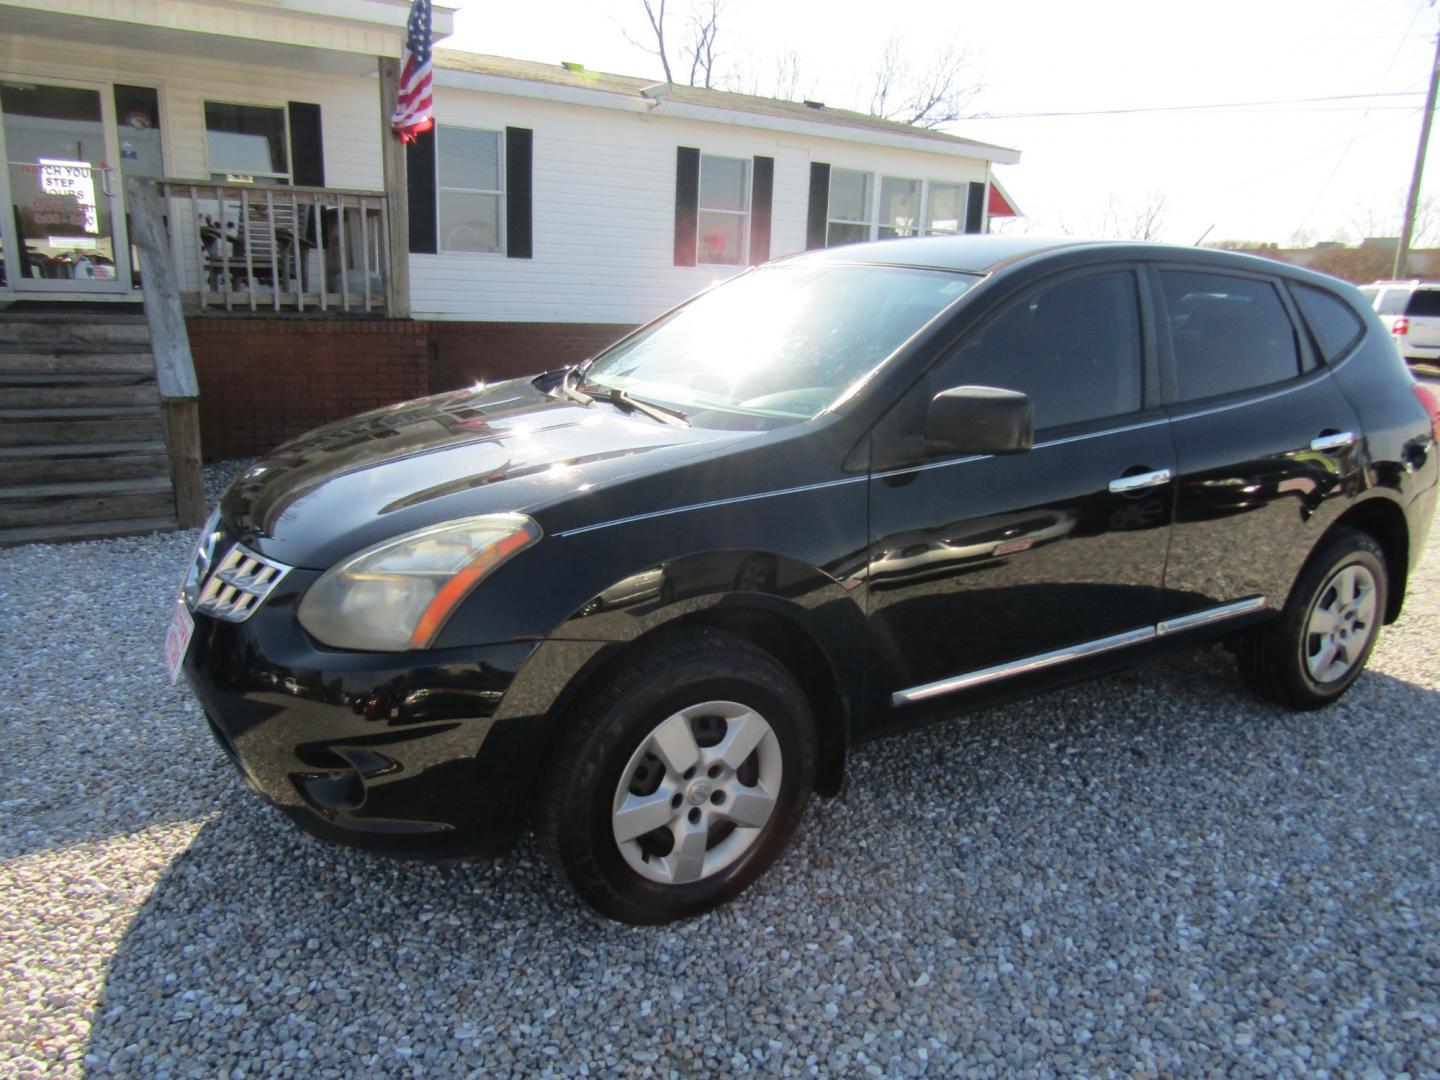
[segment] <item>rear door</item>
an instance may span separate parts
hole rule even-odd
[[[1163,328],[1162,352],[1178,465],[1175,517],[1165,578],[1166,618],[1171,629],[1283,604],[1301,563],[1316,539],[1310,524],[1324,499],[1343,496],[1354,484],[1359,430],[1357,417],[1318,358],[1289,292],[1275,277],[1169,264],[1152,269]]]
[[[1008,677],[1061,650],[1117,648],[1149,635],[1158,616],[1172,495],[1173,447],[1153,376],[1141,314],[1141,279],[1135,266],[1076,272],[1031,288],[998,310],[931,368],[875,431],[870,489],[869,619],[881,684],[894,704],[908,704]],[[996,386],[1025,392],[1036,406],[1037,442],[1028,452],[999,456],[905,456],[895,450],[916,442],[927,404],[937,392],[958,385]]]

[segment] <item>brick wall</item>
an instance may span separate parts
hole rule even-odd
[[[432,393],[473,385],[478,380],[493,381],[562,367],[590,357],[633,330],[633,326],[612,324],[554,323],[446,322],[425,323],[431,352],[429,384]]]
[[[295,435],[341,417],[426,394],[428,388],[427,349],[424,325],[403,320],[284,317],[263,318],[247,317],[193,317],[186,321],[199,385],[203,456],[209,461],[256,455]]]
[[[264,317],[238,315],[190,317],[187,325],[199,386],[203,453],[207,462],[258,455],[287,439],[330,421],[418,396],[550,369],[583,360],[630,331],[633,327],[605,324],[432,322],[312,316]]]

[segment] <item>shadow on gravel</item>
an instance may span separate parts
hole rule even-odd
[[[161,877],[111,961],[85,1061],[92,1073],[294,1068],[297,1073],[531,1071],[586,1061],[592,1071],[777,1069],[906,1072],[992,1062],[997,1068],[1172,1069],[1285,1062],[1282,1068],[1409,1068],[1418,1076],[1437,1064],[1434,1027],[1398,1019],[1406,1009],[1430,1009],[1440,957],[1436,869],[1412,831],[1437,802],[1438,693],[1370,673],[1337,709],[1298,715],[1257,705],[1241,692],[1219,650],[1174,659],[861,750],[842,798],[814,804],[791,852],[735,905],[679,926],[642,930],[605,923],[576,905],[527,842],[503,861],[452,868],[393,862],[318,844],[234,784],[223,811]]]

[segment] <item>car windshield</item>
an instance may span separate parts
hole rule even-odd
[[[838,401],[914,333],[979,280],[976,276],[945,271],[893,267],[801,264],[761,268],[714,289],[598,357],[585,372],[581,390],[600,395],[620,390],[634,397],[679,409],[704,426],[764,426],[811,418]]]

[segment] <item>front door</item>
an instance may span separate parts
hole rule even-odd
[[[124,216],[121,204],[112,97],[101,86],[0,78],[0,149],[5,163],[0,179],[5,211],[0,217],[0,233],[3,237],[5,284],[18,293],[116,293],[130,290],[130,278]]]
[[[1001,310],[933,368],[875,434],[876,469],[871,480],[870,622],[881,682],[896,704],[906,704],[1004,679],[1077,656],[1123,648],[1151,637],[1158,618],[1173,495],[1174,452],[1168,426],[1147,368],[1136,271],[1124,267],[1075,274],[1030,290]],[[915,433],[933,393],[958,385],[996,386],[1025,392],[1035,406],[1038,431],[1034,449],[1009,456],[932,458],[895,469],[885,460],[889,426]]]

